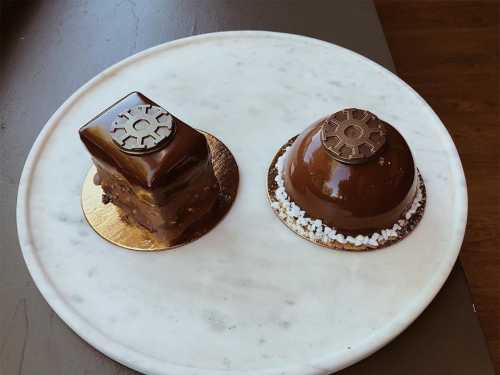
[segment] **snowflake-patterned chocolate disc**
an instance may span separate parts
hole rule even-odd
[[[321,130],[321,140],[323,145],[329,154],[335,159],[341,162],[349,164],[359,164],[367,161],[381,150],[385,143],[386,133],[384,123],[373,114],[369,112],[355,109],[345,109],[334,114],[324,121]]]
[[[113,122],[110,132],[113,140],[123,151],[130,153],[144,153],[154,151],[162,145],[173,136],[174,129],[172,116],[162,108],[150,105],[140,105],[132,108],[119,114]]]

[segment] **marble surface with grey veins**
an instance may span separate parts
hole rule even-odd
[[[399,334],[420,314],[444,283],[456,259],[464,233],[467,207],[465,180],[455,147],[437,116],[417,94],[395,76],[365,58],[330,44],[299,36],[260,32],[232,32],[204,35],[167,43],[134,56],[98,75],[64,103],[48,122],[30,153],[20,183],[17,218],[20,242],[29,270],[47,301],[62,319],[94,347],[129,367],[151,374],[217,374],[250,372],[260,374],[317,374],[338,370],[365,357]],[[123,96],[134,90],[139,90],[188,123],[216,135],[233,151],[241,172],[239,196],[230,212],[218,227],[196,242],[168,252],[144,253],[123,250],[101,239],[85,222],[80,205],[81,184],[92,162],[76,134],[79,126]],[[294,235],[274,216],[266,198],[266,172],[271,159],[282,144],[314,120],[345,107],[365,108],[392,124],[406,137],[427,186],[427,209],[421,224],[406,240],[386,249],[369,253],[347,253],[320,248]]]

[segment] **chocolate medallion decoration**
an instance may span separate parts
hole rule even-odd
[[[378,153],[383,148],[386,138],[386,134],[384,125],[376,116],[369,112],[353,109],[347,109],[329,117],[323,122],[321,132],[321,140],[324,147],[333,158],[341,162],[349,164],[360,164],[365,162]]]
[[[156,150],[173,136],[174,130],[172,116],[160,107],[151,105],[139,105],[119,114],[113,122],[112,127],[110,131],[114,142],[124,151],[128,153],[144,153]]]

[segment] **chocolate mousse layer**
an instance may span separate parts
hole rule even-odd
[[[291,200],[303,209],[308,217],[319,219],[326,225],[348,235],[367,235],[386,228],[391,228],[405,213],[411,205],[416,194],[418,182],[416,170],[411,152],[406,142],[396,129],[370,112],[356,109],[347,109],[315,122],[297,138],[287,153],[284,170],[285,189]]]

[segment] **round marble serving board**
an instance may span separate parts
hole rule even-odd
[[[399,334],[423,311],[444,283],[458,255],[466,223],[467,200],[465,179],[459,158],[451,138],[434,112],[410,87],[384,68],[357,54],[331,44],[301,36],[264,32],[225,32],[192,37],[161,45],[137,54],[104,71],[72,95],[48,121],[28,156],[19,187],[17,218],[20,243],[28,267],[37,286],[56,313],[85,340],[110,357],[134,369],[151,374],[215,374],[240,373],[271,374],[323,374],[343,368],[369,355]],[[241,176],[238,196],[230,212],[216,228],[198,240],[175,250],[153,253],[130,252],[102,240],[85,221],[80,204],[81,185],[92,161],[78,138],[77,128],[121,97],[137,89],[191,125],[214,134],[231,149],[239,165]],[[427,207],[422,222],[406,240],[388,248],[363,254],[331,250],[309,243],[288,230],[273,213],[266,197],[267,166],[280,146],[314,120],[345,107],[358,107],[370,110],[399,129],[409,143],[427,187]]]

